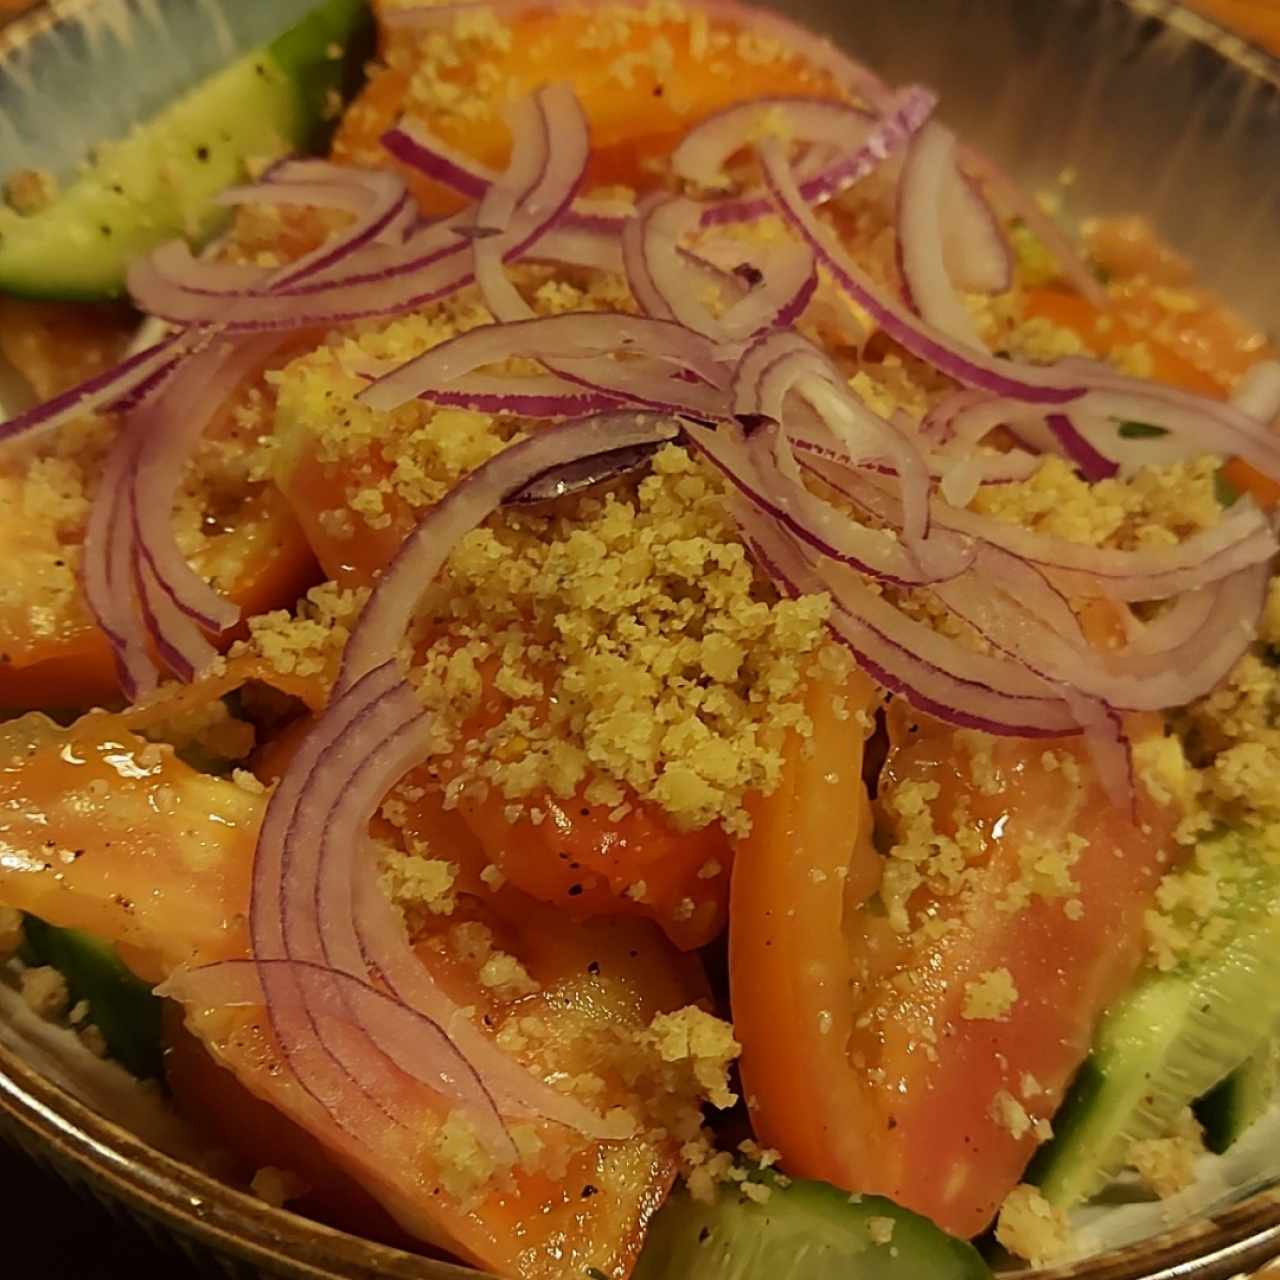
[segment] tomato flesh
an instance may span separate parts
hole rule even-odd
[[[756,828],[736,851],[731,917],[731,980],[744,1083],[758,1136],[781,1151],[785,1168],[857,1191],[881,1193],[966,1238],[983,1231],[1019,1178],[1081,1061],[1102,1010],[1132,980],[1143,951],[1143,915],[1173,854],[1172,816],[1140,794],[1136,820],[1110,803],[1082,745],[990,738],[990,760],[980,786],[969,767],[968,747],[955,731],[895,705],[889,712],[890,748],[876,801],[882,825],[891,826],[893,798],[912,786],[929,799],[930,820],[941,837],[969,833],[966,882],[955,894],[930,870],[909,898],[910,931],[895,930],[879,896],[886,860],[873,848],[860,787],[860,737],[823,707],[828,691],[810,701],[818,738],[811,758],[797,749],[780,790],[759,806]],[[973,994],[998,971],[1015,992],[1006,1008],[970,1008]],[[1053,859],[1075,843],[1069,867]],[[1070,877],[1069,890],[1052,880],[1059,872]]]

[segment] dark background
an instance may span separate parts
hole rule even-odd
[[[45,1172],[0,1138],[0,1251],[5,1256],[0,1271],[5,1277],[62,1280],[198,1280],[199,1274],[176,1250],[159,1250],[140,1229],[122,1223],[86,1195],[70,1189],[55,1175]]]

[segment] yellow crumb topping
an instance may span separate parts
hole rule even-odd
[[[250,1183],[250,1190],[254,1196],[268,1204],[279,1208],[306,1195],[310,1189],[303,1179],[291,1171],[273,1166],[263,1166],[256,1171]]]
[[[233,646],[232,655],[253,654],[262,658],[279,674],[307,677],[332,677],[353,624],[369,593],[361,589],[344,589],[333,583],[325,583],[311,589],[293,612],[279,610],[255,616],[249,620],[250,639]]]
[[[1046,457],[1029,480],[981,487],[970,505],[974,510],[1035,531],[1095,547],[1136,548],[1171,546],[1221,522],[1223,509],[1214,484],[1220,460],[1209,456],[1160,467],[1143,467],[1131,476],[1088,484],[1065,459]]]
[[[1022,1183],[1009,1193],[1002,1205],[996,1227],[996,1239],[1011,1253],[1038,1266],[1044,1266],[1066,1255],[1069,1249],[1070,1231],[1065,1212],[1054,1208],[1035,1187]]]
[[[0,964],[4,963],[17,953],[23,942],[23,926],[22,913],[14,908],[0,905]]]
[[[440,633],[416,661],[414,679],[426,705],[438,714],[442,748],[462,744],[462,767],[453,790],[497,788],[508,801],[523,802],[544,790],[566,799],[580,790],[592,802],[620,805],[630,792],[655,803],[678,828],[696,828],[719,819],[732,833],[746,830],[745,795],[777,785],[787,730],[809,731],[799,697],[812,661],[830,646],[825,637],[826,597],[778,601],[761,584],[721,505],[720,488],[685,451],[670,446],[656,456],[652,473],[632,488],[578,501],[566,515],[507,515],[462,539],[441,579],[427,591],[421,623],[425,634]],[[511,704],[500,720],[477,734],[468,727],[489,687]]]
[[[965,1019],[1005,1021],[1018,1000],[1018,989],[1008,969],[1003,967],[987,971],[966,984],[961,1014]]]
[[[867,1233],[873,1243],[879,1245],[889,1245],[892,1241],[896,1225],[896,1220],[883,1216],[872,1216],[867,1221]]]
[[[1134,1142],[1127,1157],[1130,1165],[1153,1192],[1163,1200],[1187,1188],[1193,1182],[1195,1161],[1205,1153],[1202,1130],[1189,1108],[1184,1108],[1176,1121],[1173,1132],[1167,1137]]]
[[[673,1013],[656,1015],[650,1024],[648,1038],[663,1062],[688,1069],[703,1095],[715,1106],[723,1109],[733,1106],[738,1096],[729,1089],[728,1070],[741,1051],[729,1023],[695,1006],[690,1005]]]
[[[14,212],[24,216],[31,216],[50,206],[57,198],[59,187],[56,176],[48,170],[20,169],[10,173],[4,181],[3,192],[5,202]]]
[[[61,1018],[69,1009],[70,999],[66,979],[58,970],[50,966],[37,966],[23,969],[20,976],[21,992],[26,1003],[38,1016],[51,1021]]]
[[[450,915],[453,911],[457,901],[454,890],[458,872],[457,865],[442,859],[425,856],[420,849],[407,853],[388,847],[380,850],[380,883],[389,900],[403,912],[424,910],[436,915]]]

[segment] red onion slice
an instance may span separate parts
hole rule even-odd
[[[786,596],[831,593],[834,607],[829,624],[834,635],[849,648],[860,665],[881,685],[907,698],[914,706],[952,724],[997,734],[1030,737],[1056,737],[1079,732],[1079,722],[1063,700],[1042,679],[1007,661],[970,651],[926,625],[916,622],[864,585],[857,575],[829,562],[822,573],[779,528],[741,503],[733,511],[751,548],[768,575]]]
[[[217,659],[217,652],[190,617],[174,603],[152,567],[138,551],[135,541],[133,593],[135,597],[133,607],[141,613],[149,641],[163,664],[182,681],[190,682]]]
[[[616,355],[632,353],[646,357],[639,371],[653,370],[659,363],[694,373],[707,382],[724,379],[714,344],[674,323],[620,313],[572,312],[548,317],[478,327],[434,347],[374,382],[360,393],[359,399],[373,408],[389,412],[419,395],[429,399],[435,390],[449,391],[455,381],[483,367],[519,357],[558,363],[585,357],[603,357],[624,376],[630,363],[612,359]]]
[[[1210,454],[1239,456],[1264,474],[1280,479],[1280,441],[1264,424],[1235,406],[1159,384],[1141,382],[1101,367],[1073,363],[1073,370],[1093,382],[1065,415],[1049,415],[1016,397],[972,397],[961,403],[958,397],[925,429],[951,452],[961,454],[982,440],[998,426],[1008,427],[1022,438],[1071,458],[1099,479],[1110,465],[1128,473],[1148,465],[1165,465]],[[1120,433],[1120,423],[1137,422],[1159,428],[1163,435],[1127,438]]]
[[[312,774],[289,830],[289,844],[304,850],[319,846],[313,899],[321,949],[330,962],[378,973],[392,995],[447,1030],[453,1044],[480,1074],[486,1098],[496,1098],[505,1111],[516,1110],[561,1123],[594,1137],[606,1136],[609,1127],[588,1108],[537,1080],[527,1069],[500,1050],[436,984],[409,945],[402,922],[395,920],[378,882],[367,834],[368,823],[394,783],[428,754],[425,732],[429,722],[406,683],[381,699],[397,703],[396,717],[381,724],[382,740],[377,743],[372,724],[350,725],[343,738],[332,743]],[[317,779],[323,773],[346,781],[327,811],[318,793],[325,794]],[[391,1055],[411,1054],[412,1045],[384,1042],[375,1032],[372,1038]]]
[[[1240,618],[1241,626],[1210,625],[1212,614],[1199,612],[1193,630],[1175,605],[1173,621],[1147,631],[1141,654],[1126,649],[1098,651],[1088,642],[1063,594],[1050,580],[1064,576],[1037,568],[1032,560],[985,541],[970,573],[932,585],[935,596],[1000,651],[1054,684],[1068,687],[1117,709],[1156,710],[1187,703],[1209,692],[1226,674],[1251,643],[1262,607],[1268,570],[1266,559],[1238,569],[1225,560],[1214,588],[1225,617]],[[808,464],[815,472],[890,527],[901,526],[901,503],[876,481],[828,463]],[[1067,549],[1120,563],[1137,561],[1145,552],[1102,551],[1065,544]],[[935,516],[939,528],[965,527],[966,513],[943,510]],[[1021,543],[1033,543],[1039,536],[1020,529]],[[1153,660],[1154,644],[1163,644],[1159,660]]]
[[[149,653],[146,619],[130,606],[134,597],[134,563],[128,495],[137,440],[126,425],[106,460],[87,521],[81,574],[83,594],[89,611],[111,645],[121,686],[128,698],[135,699],[154,690],[158,675]]]
[[[1267,517],[1252,502],[1239,501],[1226,511],[1218,525],[1198,532],[1175,546],[1129,550],[1088,546],[934,500],[931,515],[935,525],[1008,553],[1029,564],[1040,566],[1060,589],[1081,597],[1103,596],[1118,601],[1151,601],[1168,599],[1185,591],[1198,590],[1246,568],[1267,563],[1280,548]],[[821,476],[854,500],[874,508],[877,515],[892,524],[901,524],[901,503],[880,482],[846,463],[816,462]]]
[[[428,754],[427,719],[408,685],[400,681],[371,701],[358,693],[354,714],[339,706],[332,711],[346,726],[332,737],[308,774],[287,825],[281,866],[284,888],[279,907],[288,957],[309,958],[359,974],[371,972],[356,943],[351,881],[361,857],[372,862],[373,852],[367,837],[367,824],[392,784]],[[407,1038],[367,1020],[360,1027],[389,1060],[421,1083],[458,1100],[493,1122],[497,1117],[491,1093],[470,1062],[468,1071],[442,1070],[432,1051],[439,1028],[455,1029],[467,1016],[427,976],[423,985],[433,993],[433,1001],[412,1011],[430,1020]],[[420,968],[401,926],[388,940]],[[490,1137],[503,1150],[511,1147],[499,1123],[490,1125]],[[505,1059],[490,1042],[490,1057]],[[336,841],[329,837],[336,831],[344,837]],[[389,992],[403,1004],[393,986]]]
[[[351,270],[343,277],[330,279],[333,251],[328,249],[325,270],[309,263],[303,275],[283,277],[269,292],[214,298],[183,287],[182,275],[196,269],[182,249],[171,246],[168,259],[149,257],[131,268],[129,285],[136,300],[154,315],[179,324],[215,324],[224,330],[246,332],[327,325],[410,310],[447,296],[473,281],[471,250],[475,211],[418,230],[401,245],[367,243],[338,260]],[[533,94],[533,104],[553,145],[545,149],[542,173],[524,172],[526,154],[518,148],[498,199],[522,204],[522,219],[503,244],[503,260],[509,262],[531,250],[567,209],[585,170],[585,148],[575,145],[583,127],[581,109],[567,86],[552,86]],[[368,240],[375,239],[371,221],[357,229]],[[509,189],[516,180],[526,191],[517,194]]]
[[[332,1004],[332,986],[272,961],[302,961],[325,973],[333,968],[323,961],[312,879],[300,878],[315,850],[289,843],[300,802],[311,788],[336,787],[339,794],[347,779],[320,767],[327,751],[352,736],[371,731],[381,742],[389,719],[393,729],[419,715],[417,706],[404,706],[404,686],[395,670],[373,673],[340,707],[332,704],[290,763],[270,801],[258,836],[250,912],[251,935],[265,1002],[276,1035],[301,1085],[334,1121],[345,1128],[352,1113],[379,1113],[393,1123],[404,1123],[412,1108],[395,1105],[402,1099],[406,1083],[348,1002],[339,996],[338,1021],[323,1035],[320,1018],[326,999]],[[500,1148],[509,1141],[481,1085],[468,1098],[473,1116],[483,1122],[492,1145]],[[439,1056],[428,1054],[423,1064],[429,1070]],[[367,981],[363,967],[355,975]],[[466,1087],[465,1072],[457,1078]]]
[[[382,145],[394,158],[435,181],[476,202],[480,201],[500,175],[431,133],[421,121],[402,117],[380,140]],[[576,198],[562,220],[563,230],[572,233],[594,234],[597,238],[616,237],[624,221],[634,213],[634,206],[613,199]]]
[[[1212,620],[1188,641],[1152,662],[1147,654],[1137,665],[1126,661],[1127,654],[1094,652],[1057,633],[1033,614],[1027,589],[1029,566],[1007,555],[997,570],[1002,590],[984,592],[961,580],[936,584],[933,590],[941,602],[997,648],[1047,680],[1103,702],[1112,709],[1157,711],[1191,702],[1214,689],[1251,645],[1266,594],[1266,565],[1233,573],[1218,586],[1218,601],[1226,616],[1240,621],[1224,627]],[[975,574],[994,575],[981,556]],[[1015,590],[1020,594],[1017,600],[1004,592]],[[1023,565],[1016,578],[1010,570]]]
[[[1051,414],[1046,419],[1046,426],[1055,439],[1062,454],[1074,463],[1084,478],[1092,483],[1115,476],[1119,471],[1119,466],[1096,449],[1086,435],[1074,425],[1077,415]]]
[[[360,260],[362,251],[374,250],[385,258],[406,257],[405,243],[417,216],[403,181],[394,174],[311,162],[290,162],[276,167],[270,180],[224,193],[225,202],[283,204],[345,209],[356,215],[351,225],[301,257],[279,268],[196,260],[183,240],[166,243],[130,268],[130,288],[137,302],[145,305],[149,298],[171,308],[196,306],[196,302],[175,300],[173,290],[205,299],[248,300],[263,294],[306,292],[309,296],[338,285],[351,287],[370,278],[368,272],[335,280],[332,273],[350,259]],[[293,181],[290,176],[309,173],[318,166],[326,174],[323,182]],[[456,243],[440,227],[433,232],[442,249],[456,249]],[[422,253],[417,252],[418,265],[429,265]],[[376,255],[365,254],[372,266]]]
[[[811,205],[824,203],[867,178],[905,147],[912,137],[932,116],[937,100],[928,90],[910,87],[899,94],[900,101],[890,104],[888,114],[870,129],[863,143],[855,149],[836,156],[810,175],[798,178],[797,186],[803,198]],[[703,215],[703,226],[711,226],[752,221],[765,217],[774,211],[774,202],[766,192],[709,203]]]
[[[478,201],[483,198],[495,176],[492,171],[430,132],[420,120],[402,117],[381,138],[381,145],[396,160],[418,171],[428,178],[455,191],[473,201]],[[389,17],[404,11],[396,10]]]
[[[721,318],[722,328],[730,341],[740,341],[770,330],[787,328],[799,321],[816,291],[818,283],[816,259],[806,245],[786,245],[775,248],[767,261],[760,264],[743,263],[762,279],[726,311]]]
[[[1280,414],[1280,362],[1273,360],[1263,360],[1254,365],[1243,374],[1232,395],[1231,402],[1239,411],[1271,428]]]
[[[671,421],[654,414],[620,413],[596,416],[546,428],[504,450],[471,473],[429,510],[377,583],[347,644],[337,686],[338,696],[353,686],[363,675],[395,657],[423,587],[435,577],[460,538],[485,520],[503,501],[546,472],[592,454],[637,445],[674,440],[680,432]]]
[[[784,423],[789,434],[793,421],[803,429],[804,422],[786,409],[787,397],[793,392],[806,403],[829,433],[832,441],[856,462],[889,463],[900,480],[907,514],[903,533],[913,553],[927,561],[930,553],[923,548],[929,525],[929,470],[910,432],[870,412],[848,389],[838,370],[818,348],[794,332],[778,332],[763,336],[744,352],[733,377],[733,410],[745,420],[758,416]],[[951,567],[935,566],[932,572],[945,576]]]
[[[469,373],[451,381],[447,387],[437,386],[421,392],[418,397],[436,404],[495,414],[509,414],[532,418],[578,417],[619,407],[626,398],[621,394],[592,389],[553,375],[507,376]],[[399,366],[393,365],[384,369],[370,362],[343,362],[349,371],[365,376],[377,377]]]
[[[859,146],[876,119],[872,113],[846,103],[823,98],[794,95],[757,98],[734,104],[715,113],[690,130],[672,152],[670,160],[672,171],[679,177],[706,190],[723,189],[731,180],[726,170],[729,161],[754,145],[765,131],[794,143],[825,144],[843,151]]]
[[[694,236],[701,224],[701,205],[679,197],[648,201],[623,231],[622,250],[631,290],[644,311],[655,318],[671,319],[714,341],[730,342],[751,337],[764,330],[789,326],[803,313],[817,286],[816,263],[807,247],[790,245],[754,270],[756,283],[741,296],[717,319],[703,296],[710,283],[706,274],[692,269],[684,242]]]
[[[152,390],[191,343],[189,335],[172,335],[130,356],[115,366],[15,416],[0,424],[0,443],[23,437],[37,439],[70,422],[93,413],[112,410],[123,400],[143,390]]]
[[[1020,184],[993,162],[990,157],[966,145],[961,152],[961,166],[982,181],[997,205],[1002,206],[1007,217],[1019,219],[1044,246],[1055,260],[1064,279],[1083,297],[1100,310],[1108,310],[1109,302],[1106,290],[1081,258],[1079,249],[1054,219],[1042,209],[1036,197],[1024,191]]]
[[[993,294],[1006,291],[1012,287],[1014,278],[1014,256],[1002,225],[976,181],[965,175],[958,165],[943,188],[941,209],[944,261],[948,275],[957,288],[973,292]]]
[[[961,346],[947,335],[922,322],[882,292],[822,226],[800,196],[781,144],[766,140],[760,151],[767,183],[778,208],[809,245],[845,294],[871,314],[880,327],[904,348],[966,386],[1035,403],[1060,404],[1078,399],[1086,391],[1077,378],[1048,366],[1016,365]]]
[[[353,1026],[375,1028],[399,1060],[393,1062],[409,1079],[434,1074],[437,1092],[444,1097],[454,1096],[458,1082],[469,1078],[480,1092],[484,1082],[437,1024],[357,974],[303,960],[246,958],[220,961],[174,972],[157,990],[159,994],[205,1008],[230,1008],[264,1005],[273,1013],[275,1003],[267,992],[270,983],[285,979],[306,992],[318,1033],[323,1027],[327,1039],[343,1035],[351,1045]],[[420,1104],[411,1110],[404,1105],[404,1083],[396,1080],[381,1098],[362,1089],[355,1102],[356,1115],[335,1116],[327,1103],[317,1098],[342,1128],[369,1147],[374,1145],[370,1131],[357,1123],[360,1110],[383,1112],[375,1122],[375,1132],[386,1119],[406,1129],[414,1122],[421,1131],[427,1109]],[[419,1056],[411,1058],[399,1048],[408,1044],[419,1048]],[[303,1045],[293,1039],[288,1051],[296,1057]],[[342,1099],[344,1110],[353,1101],[346,1091]]]
[[[138,555],[146,562],[152,575],[179,608],[209,632],[224,632],[239,620],[240,610],[195,573],[173,539],[172,510],[185,464],[210,423],[243,381],[261,369],[280,344],[277,335],[238,344],[223,341],[186,360],[152,406],[150,420],[153,425],[144,432],[135,459],[129,497]]]
[[[947,203],[953,184],[961,182],[956,166],[956,136],[943,126],[932,121],[915,136],[908,147],[899,185],[897,208],[897,243],[899,260],[908,299],[920,316],[928,323],[961,344],[985,351],[985,346],[949,272],[945,255]]]
[[[819,555],[843,563],[881,581],[917,585],[936,581],[940,575],[963,573],[973,558],[953,542],[944,548],[935,547],[931,558],[926,564],[893,533],[860,524],[808,491],[788,463],[785,440],[775,423],[766,423],[754,431],[749,441],[727,423],[714,431],[688,422],[684,428],[692,443],[732,484],[749,503]]]
[[[1018,482],[1030,478],[1042,463],[1039,457],[1021,450],[1012,450],[1006,453],[972,455],[959,461],[937,456],[925,456],[925,464],[932,482],[941,482],[961,463],[972,468],[972,474],[978,486]],[[793,420],[787,424],[787,436],[795,450],[819,459],[840,463],[844,466],[898,478],[900,473],[888,460],[858,460],[837,445],[828,429],[816,430],[812,425]],[[955,500],[943,491],[952,506],[966,505]]]
[[[1265,425],[1233,405],[1163,387],[1133,382],[1123,388],[1091,390],[1079,406],[1080,412],[1116,423],[1135,421],[1162,428],[1175,438],[1124,439],[1116,427],[1110,427],[1104,440],[1092,435],[1093,444],[1124,467],[1134,468],[1154,462],[1169,461],[1215,453],[1240,457],[1265,475],[1280,480],[1280,439],[1270,433]]]
[[[89,608],[113,648],[123,689],[131,699],[154,689],[158,676],[152,653],[180,679],[190,680],[209,667],[218,655],[202,632],[223,632],[239,619],[239,609],[196,574],[175,542],[171,515],[184,466],[208,424],[245,377],[258,370],[279,343],[275,336],[239,344],[206,336],[206,345],[170,368],[148,399],[128,415],[109,457],[86,526],[83,559],[83,588]]]

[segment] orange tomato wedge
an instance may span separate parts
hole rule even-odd
[[[252,1135],[242,1131],[260,1110],[234,1111],[235,1147],[248,1160],[298,1168],[322,1204],[353,1180],[391,1214],[401,1229],[503,1276],[547,1280],[595,1269],[622,1280],[636,1259],[648,1220],[665,1197],[675,1175],[674,1144],[660,1129],[673,1101],[662,1081],[638,1082],[608,1048],[645,1027],[656,1013],[682,1007],[706,993],[697,963],[679,955],[651,924],[638,920],[576,925],[509,887],[496,896],[480,886],[475,855],[452,814],[420,810],[418,831],[437,853],[461,864],[458,913],[421,938],[417,953],[444,987],[489,1028],[537,1026],[535,1069],[561,1079],[598,1078],[597,1106],[625,1105],[641,1118],[635,1137],[572,1145],[557,1126],[529,1121],[563,1164],[536,1173],[521,1170],[473,1192],[452,1185],[420,1135],[396,1131],[383,1146],[347,1131],[321,1110],[287,1069],[258,1006],[208,1008],[200,1001],[185,1009],[186,1026],[213,1057],[207,1062],[175,1031],[173,1079],[186,1107],[197,1112],[233,1104],[245,1089],[277,1118]],[[65,729],[38,715],[0,725],[0,745],[9,764],[0,773],[0,800],[9,814],[0,866],[0,902],[115,943],[138,975],[154,983],[179,967],[244,956],[254,846],[267,797],[226,779],[202,775],[138,735],[149,721],[227,692],[245,679],[279,680],[246,660],[212,681],[168,691],[156,701],[118,714],[93,713]],[[485,922],[500,949],[520,960],[538,989],[503,995],[482,981],[478,963],[450,952],[446,932],[456,920]],[[341,1205],[348,1223],[386,1232],[386,1219],[360,1197]],[[285,681],[284,689],[318,708],[325,691],[311,682]]]
[[[844,698],[849,712],[873,711],[880,695],[860,673],[842,687],[825,680],[814,680],[805,705],[814,725],[811,742],[790,741],[780,786],[751,806],[752,832],[736,846],[730,898],[729,969],[735,1033],[742,1045],[740,1073],[753,1128],[761,1141],[781,1152],[788,1171],[850,1187],[862,1176],[853,1172],[860,1155],[869,1154],[874,1120],[847,1055],[854,1011],[850,996],[853,972],[843,930],[846,898],[859,903],[878,886],[878,855],[872,845],[870,812],[862,777],[864,737],[855,720],[837,716],[838,699]]]
[[[1223,319],[1221,333],[1209,327],[1220,318],[1219,311],[1206,302],[1199,332],[1191,327],[1185,315],[1171,345],[1152,337],[1149,330],[1158,309],[1148,286],[1136,282],[1120,286],[1113,311],[1102,312],[1079,295],[1062,288],[1040,288],[1027,291],[1024,315],[1043,317],[1077,334],[1094,353],[1105,356],[1121,346],[1143,343],[1151,355],[1153,379],[1219,400],[1227,394],[1231,379],[1267,355],[1269,350],[1239,336],[1238,326]],[[1222,468],[1223,478],[1239,493],[1249,493],[1263,509],[1272,509],[1280,500],[1280,484],[1240,459],[1229,459]],[[1199,361],[1193,361],[1188,352],[1197,353]],[[1167,325],[1170,317],[1159,312]]]
[[[659,162],[694,123],[733,103],[756,97],[785,95],[840,96],[830,77],[774,44],[745,34],[740,24],[696,11],[624,23],[620,15],[535,4],[508,19],[511,37],[438,72],[450,95],[493,102],[515,98],[549,82],[568,82],[577,93],[590,123],[592,153],[585,187],[621,184],[639,192],[659,183]],[[378,139],[403,111],[414,112],[409,75],[396,51],[411,48],[414,36],[383,31],[387,64],[376,71],[340,125],[332,147],[335,159],[386,164]],[[478,109],[432,113],[425,123],[444,140],[487,166],[502,167],[509,153],[510,137],[500,110]],[[465,203],[455,193],[405,169],[423,208],[434,213],[451,212]]]
[[[1172,851],[1170,815],[1141,794],[1137,822],[1110,804],[1081,745],[992,738],[989,777],[968,768],[968,749],[954,731],[894,706],[889,714],[891,752],[880,778],[879,808],[914,784],[941,836],[964,829],[969,880],[963,892],[947,897],[924,863],[925,882],[910,897],[912,932],[894,931],[877,896],[886,859],[875,851],[861,777],[862,735],[833,711],[835,690],[816,683],[808,704],[816,726],[813,746],[794,744],[781,787],[755,809],[756,825],[736,851],[730,927],[730,979],[745,1091],[758,1137],[781,1152],[786,1170],[858,1191],[884,1194],[964,1238],[983,1231],[1020,1176],[1038,1141],[1036,1121],[1050,1118],[1089,1047],[1096,1018],[1131,979],[1142,955],[1142,917]],[[1073,884],[1061,897],[1025,890],[1029,873],[1051,874],[1070,836],[1082,842],[1065,873]],[[984,1016],[968,1007],[969,993],[995,973],[1013,988],[1011,1003]],[[871,706],[866,685],[846,693],[849,706]]]

